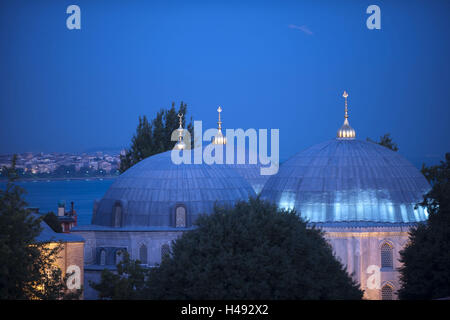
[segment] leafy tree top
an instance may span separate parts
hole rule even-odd
[[[380,145],[388,148],[393,151],[397,151],[399,150],[398,145],[394,142],[390,136],[390,133],[386,133],[385,135],[381,136],[379,141],[373,141],[373,140],[369,138],[365,139],[370,142],[376,143]]]
[[[11,167],[5,169],[8,173],[9,179],[5,189],[0,191],[0,299],[50,299],[77,298],[81,295],[81,291],[73,292],[68,292],[66,284],[61,271],[55,264],[57,256],[62,248],[58,245],[50,248],[46,243],[40,243],[35,240],[42,230],[41,225],[42,217],[36,218],[26,208],[26,203],[23,198],[25,190],[15,184],[18,175],[15,168],[17,156],[13,156]]]
[[[149,279],[154,297],[166,299],[359,299],[363,296],[358,285],[353,281],[333,255],[331,247],[319,229],[308,228],[305,222],[293,211],[280,210],[276,206],[257,199],[252,199],[248,202],[238,202],[234,208],[223,208],[217,207],[212,215],[200,217],[196,223],[198,228],[185,234],[173,244],[172,254],[161,262],[161,266],[155,269]]]
[[[441,161],[440,165],[428,167],[422,166],[422,172],[425,176],[432,186],[431,191],[424,196],[424,201],[420,204],[426,207],[429,214],[429,218],[427,222],[423,223],[412,229],[409,234],[409,243],[400,253],[400,260],[403,265],[400,269],[400,275],[401,287],[399,291],[399,299],[431,299],[446,298],[450,297],[450,182],[450,153],[445,154],[445,161]]]
[[[131,269],[129,274],[114,275],[111,271],[105,271],[100,284],[96,287],[102,297],[123,299],[111,289],[117,286],[130,288],[129,277],[135,283],[139,277],[147,279],[142,282],[138,281],[139,292],[126,295],[156,299],[361,299],[362,293],[357,283],[353,281],[333,255],[332,250],[319,229],[308,228],[305,222],[299,218],[295,211],[283,211],[270,204],[257,199],[253,199],[248,202],[239,202],[232,208],[224,208],[216,207],[214,214],[201,216],[196,223],[196,229],[186,232],[173,243],[171,253],[165,257],[159,267],[150,269],[146,274],[137,271],[134,262],[130,262],[127,268]]]
[[[49,212],[43,216],[43,220],[47,225],[51,227],[51,228],[54,232],[61,233],[63,232],[60,220],[59,220],[57,215],[53,212]]]
[[[183,128],[187,129],[193,138],[193,127],[191,122],[186,125],[187,104],[181,102],[178,112],[175,108],[175,103],[173,103],[170,109],[165,110],[163,109],[158,112],[153,120],[149,121],[145,115],[139,118],[139,122],[131,142],[132,142],[130,149],[126,151],[125,155],[120,156],[121,163],[120,166],[120,171],[123,172],[140,161],[150,156],[173,149],[176,142],[171,140],[172,132],[179,127],[179,118],[176,116],[180,113],[184,115],[183,120]]]

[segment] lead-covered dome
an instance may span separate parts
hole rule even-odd
[[[229,144],[216,145],[215,148],[221,148],[222,159],[221,163],[233,169],[251,185],[257,196],[260,193],[264,185],[271,175],[263,175],[262,173],[263,168],[268,168],[271,164],[263,165],[257,151],[250,148],[247,144],[243,146],[235,144],[232,146]],[[233,152],[233,157],[227,158],[227,148],[232,148]],[[217,164],[215,165],[222,166],[221,164]],[[213,148],[213,145],[209,146]],[[226,163],[230,162],[230,164]]]
[[[222,206],[234,205],[238,200],[246,200],[255,194],[250,184],[241,177],[236,171],[229,167],[203,164],[174,164],[171,159],[171,150],[145,159],[129,169],[115,180],[102,199],[95,205],[92,225],[99,225],[117,227],[189,227],[200,214],[211,214],[215,204]],[[188,149],[180,152],[193,152]]]
[[[415,208],[416,204],[422,200],[424,195],[430,188],[429,184],[419,170],[399,154],[375,143],[349,139],[335,139],[316,145],[297,154],[280,166],[279,173],[268,180],[261,193],[261,198],[274,202],[281,208],[297,209],[302,217],[313,223],[342,222],[374,222],[407,223],[424,221],[428,216],[422,207]]]

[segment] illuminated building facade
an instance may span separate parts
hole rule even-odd
[[[38,243],[44,243],[48,248],[52,249],[58,246],[61,248],[57,255],[54,263],[61,271],[63,279],[68,273],[71,277],[67,279],[68,290],[74,290],[79,289],[83,286],[84,272],[84,245],[85,241],[83,237],[75,234],[54,232],[44,221],[41,221],[41,233],[34,239]],[[36,214],[33,214],[34,217],[40,217]]]
[[[356,140],[355,130],[349,126],[347,100],[348,94],[344,91],[345,105],[345,118],[343,126],[337,131],[337,138],[318,144],[298,153],[281,165],[279,173],[267,180],[260,197],[275,203],[281,208],[296,209],[299,214],[312,225],[323,229],[334,250],[335,254],[360,284],[367,299],[391,299],[396,297],[395,292],[399,287],[398,275],[399,253],[408,239],[408,231],[410,227],[427,219],[427,212],[421,207],[416,207],[430,187],[423,175],[409,162],[396,152],[372,142]]]

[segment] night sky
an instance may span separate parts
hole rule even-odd
[[[172,101],[187,103],[189,114],[195,120],[202,120],[204,129],[216,126],[218,104],[223,107],[222,119],[224,128],[280,128],[280,158],[284,159],[309,146],[335,137],[337,129],[342,125],[344,112],[343,91],[347,89],[351,124],[359,139],[376,138],[390,131],[404,156],[415,164],[439,161],[450,148],[450,43],[450,1],[242,1],[59,1],[22,1],[2,0],[0,6],[0,120],[0,153],[34,151],[55,152],[127,147],[135,130],[139,115],[145,114],[152,118],[159,109],[169,107]],[[81,30],[68,30],[66,7],[76,3],[81,9]],[[376,3],[381,9],[381,30],[368,30],[366,7]]]

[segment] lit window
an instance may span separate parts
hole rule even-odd
[[[384,300],[393,300],[393,287],[391,285],[387,284],[383,286],[381,290],[381,299]]]
[[[139,259],[142,264],[147,264],[147,246],[143,244],[140,246],[139,253]]]
[[[162,260],[167,257],[169,256],[170,252],[170,248],[168,244],[163,244],[161,247],[161,260]]]
[[[381,247],[381,268],[393,268],[393,248],[390,244],[386,242]]]
[[[184,206],[177,206],[176,209],[176,227],[186,227],[186,210]]]

